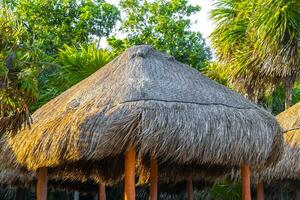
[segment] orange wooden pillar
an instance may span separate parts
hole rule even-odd
[[[244,163],[241,168],[242,184],[242,200],[251,200],[251,184],[250,175],[251,177],[250,167],[245,163]]]
[[[106,200],[106,195],[105,184],[101,183],[99,183],[98,186],[98,199],[101,200]]]
[[[191,177],[190,176],[187,180],[187,188],[188,200],[193,200],[193,182]]]
[[[151,159],[150,162],[150,200],[157,200],[158,192],[158,170],[157,159]]]
[[[133,147],[131,147],[128,151],[125,156],[125,181],[124,196],[124,200],[135,200],[135,151]]]
[[[48,181],[47,172],[47,168],[43,167],[37,170],[38,175],[37,186],[36,190],[37,200],[47,200],[47,187]]]
[[[257,186],[257,200],[264,200],[264,188],[263,181],[260,181],[258,182],[256,188]]]

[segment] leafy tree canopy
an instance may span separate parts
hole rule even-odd
[[[65,44],[71,45],[77,43],[87,43],[92,42],[96,38],[101,39],[101,37],[108,36],[111,32],[119,18],[119,12],[117,7],[107,3],[103,0],[18,0],[5,0],[4,2],[6,6],[11,6],[15,11],[31,36],[31,42],[38,42],[42,43],[42,49],[44,49],[51,54],[61,47]]]
[[[121,12],[125,14],[125,18],[122,22],[121,31],[127,34],[127,38],[123,40],[117,39],[115,36],[108,39],[109,44],[118,54],[133,45],[150,44],[160,51],[164,51],[172,55],[180,61],[199,69],[202,68],[211,57],[211,53],[204,40],[201,34],[198,32],[191,31],[191,22],[189,17],[199,11],[201,7],[189,5],[187,0],[170,0],[172,1],[164,0],[150,1],[146,0],[144,1],[134,0],[121,0],[120,3]]]

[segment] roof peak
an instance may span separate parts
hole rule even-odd
[[[146,44],[144,45],[138,45],[131,47],[124,52],[124,53],[128,53],[130,58],[140,57],[143,58],[147,57],[151,52],[155,52],[162,55],[167,58],[172,60],[176,60],[174,56],[170,55],[165,52],[162,52],[156,49],[150,45],[146,45]]]

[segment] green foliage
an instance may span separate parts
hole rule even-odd
[[[271,92],[278,84],[282,84],[286,89],[286,103],[289,103],[289,91],[293,86],[300,66],[299,55],[300,15],[300,2],[296,0],[285,1],[275,0],[218,0],[215,5],[216,7],[212,12],[211,18],[218,24],[211,36],[211,40],[214,47],[220,63],[226,67],[229,73],[229,77],[230,83],[234,85],[236,89],[253,97],[259,97]]]
[[[97,1],[89,0],[63,0],[65,1],[57,0],[7,0],[6,5],[12,5],[22,22],[26,27],[31,37],[31,43],[41,43],[40,48],[51,54],[55,53],[57,49],[62,47],[65,44],[72,45],[78,43],[88,43],[92,41],[97,37],[99,41],[103,37],[109,35],[119,17],[119,10],[114,6],[105,2],[104,0],[95,0]]]
[[[68,0],[64,1],[56,0],[2,0],[1,5],[0,34],[0,111],[0,133],[8,130],[12,130],[16,131],[25,122],[30,123],[30,118],[29,107],[35,102],[38,97],[38,83],[42,83],[42,99],[50,99],[45,97],[45,90],[52,91],[53,96],[57,95],[63,90],[72,85],[80,79],[80,75],[74,73],[68,75],[66,67],[61,69],[56,68],[64,64],[58,62],[64,58],[54,59],[58,50],[67,44],[72,45],[80,43],[85,44],[92,43],[97,37],[100,42],[101,37],[109,35],[119,17],[119,10],[114,6],[107,3],[103,0],[84,0],[80,1],[74,0]],[[67,82],[62,84],[61,88],[53,87],[46,88],[46,83],[55,79],[51,76],[56,71],[61,74],[60,79]],[[93,57],[96,66],[90,66],[86,70],[94,71],[98,66],[102,66],[106,61],[99,57],[95,60],[96,55],[90,55],[99,51],[95,48],[85,52],[91,58]],[[77,54],[78,58],[74,62],[78,62],[78,66],[85,62],[90,65],[84,58]],[[80,69],[76,69],[81,71],[83,77],[88,76],[91,72]],[[74,55],[74,53],[69,49],[65,52]],[[63,51],[58,54],[63,57]],[[38,82],[37,77],[42,81]],[[66,76],[66,78],[61,78],[62,76]]]
[[[264,107],[269,108],[271,109],[274,115],[276,115],[285,110],[285,100],[284,102],[285,94],[285,88],[281,86],[279,87],[277,87],[272,94],[261,99],[261,101],[264,106]],[[292,105],[296,104],[296,103],[300,102],[300,82],[296,83],[292,91]]]
[[[165,0],[150,1],[128,0],[121,0],[120,5],[121,11],[125,14],[125,18],[122,23],[121,31],[128,35],[127,39],[121,40],[114,37],[108,39],[109,44],[115,52],[119,53],[123,51],[127,48],[134,45],[147,44],[154,46],[158,50],[166,52],[172,55],[177,59],[198,69],[202,68],[211,57],[210,49],[206,45],[204,40],[199,32],[194,32],[190,30],[191,23],[189,17],[199,11],[201,7],[189,5],[187,0],[173,0],[169,1]]]
[[[225,86],[228,86],[228,74],[220,64],[216,62],[210,62],[206,67],[201,70],[203,74],[204,74],[211,79],[214,80],[219,83]]]
[[[225,180],[225,181],[218,183],[217,183],[209,189],[202,191],[201,195],[201,199],[212,200],[240,200],[241,198],[242,190],[241,183],[232,181],[229,181]]]
[[[60,73],[59,76],[64,78],[65,83],[63,88],[67,88],[79,82],[84,78],[89,76],[96,71],[102,66],[103,66],[111,60],[110,52],[103,50],[98,50],[94,45],[90,45],[85,47],[80,45],[79,50],[73,47],[68,46],[64,46],[64,49],[60,49],[58,55],[56,59],[58,65],[62,67],[59,68]]]
[[[18,130],[23,122],[27,122],[29,125],[29,110],[28,108],[29,104],[35,101],[38,95],[37,78],[39,70],[37,66],[38,59],[35,56],[35,49],[28,47],[26,42],[28,38],[24,27],[20,25],[16,17],[10,10],[1,7],[0,12],[0,133],[7,131],[14,131]]]
[[[110,52],[106,50],[101,50],[97,49],[95,45],[88,45],[70,46],[66,45],[58,51],[55,62],[56,66],[49,70],[44,72],[40,79],[41,86],[40,93],[41,93],[37,104],[33,105],[32,108],[34,110],[38,108],[45,103],[57,96],[61,93],[90,75],[109,62],[113,58]]]
[[[266,75],[271,76],[280,77],[283,85],[285,88],[286,108],[290,106],[292,102],[292,90],[298,75],[300,67],[300,44],[299,40],[300,34],[300,3],[298,0],[280,1],[269,0],[265,1],[260,0],[258,4],[259,5],[257,11],[253,16],[253,26],[257,28],[258,35],[258,39],[256,42],[256,47],[260,57],[264,59],[266,67],[269,70]],[[265,44],[263,45],[257,45],[259,44]]]
[[[267,61],[278,65],[282,68],[295,67],[299,67],[299,46],[300,24],[300,2],[297,0],[282,1],[266,0],[264,1],[260,0],[258,4],[258,12],[252,17],[255,19],[254,24],[258,29],[257,31],[260,32],[260,42],[265,42],[265,45],[256,46],[258,49],[262,50],[262,54],[270,54],[266,58],[270,57],[273,59]],[[282,57],[286,56],[284,62],[282,62]],[[290,65],[292,66],[285,66]]]
[[[254,55],[253,46],[254,42],[256,39],[249,30],[249,26],[251,19],[252,13],[256,5],[256,1],[251,1],[251,3],[246,0],[218,0],[215,5],[215,9],[212,10],[211,17],[217,25],[211,36],[211,42],[216,51],[216,54],[220,63],[228,73],[228,77],[230,84],[234,86],[234,88],[243,93],[249,94],[252,96],[258,96],[261,91],[260,90],[268,87],[268,79],[261,81],[261,74],[257,74],[261,59]]]

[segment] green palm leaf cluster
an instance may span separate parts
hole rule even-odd
[[[62,87],[68,88],[94,73],[96,71],[101,67],[108,63],[111,59],[111,55],[109,51],[105,50],[101,50],[97,49],[94,45],[83,46],[79,46],[79,48],[71,47],[66,45],[63,49],[60,49],[58,55],[56,59],[57,63],[60,67],[59,72],[59,77],[64,79],[66,84]]]
[[[221,64],[229,75],[229,82],[238,90],[246,94],[253,99],[257,98],[268,92],[272,92],[279,83],[286,88],[286,103],[288,107],[291,102],[291,90],[296,80],[298,74],[300,63],[299,57],[300,17],[300,2],[296,0],[217,0],[215,4],[215,8],[212,12],[211,17],[216,24],[216,28],[211,35],[212,46],[216,49],[216,54]]]
[[[93,43],[92,45],[88,45],[70,46],[66,45],[61,49],[59,50],[52,68],[49,69],[43,73],[40,77],[40,94],[38,102],[32,106],[33,111],[38,108],[42,105],[60,94],[69,88],[92,74],[110,61],[112,60],[113,56],[109,51],[105,50],[97,49]]]

